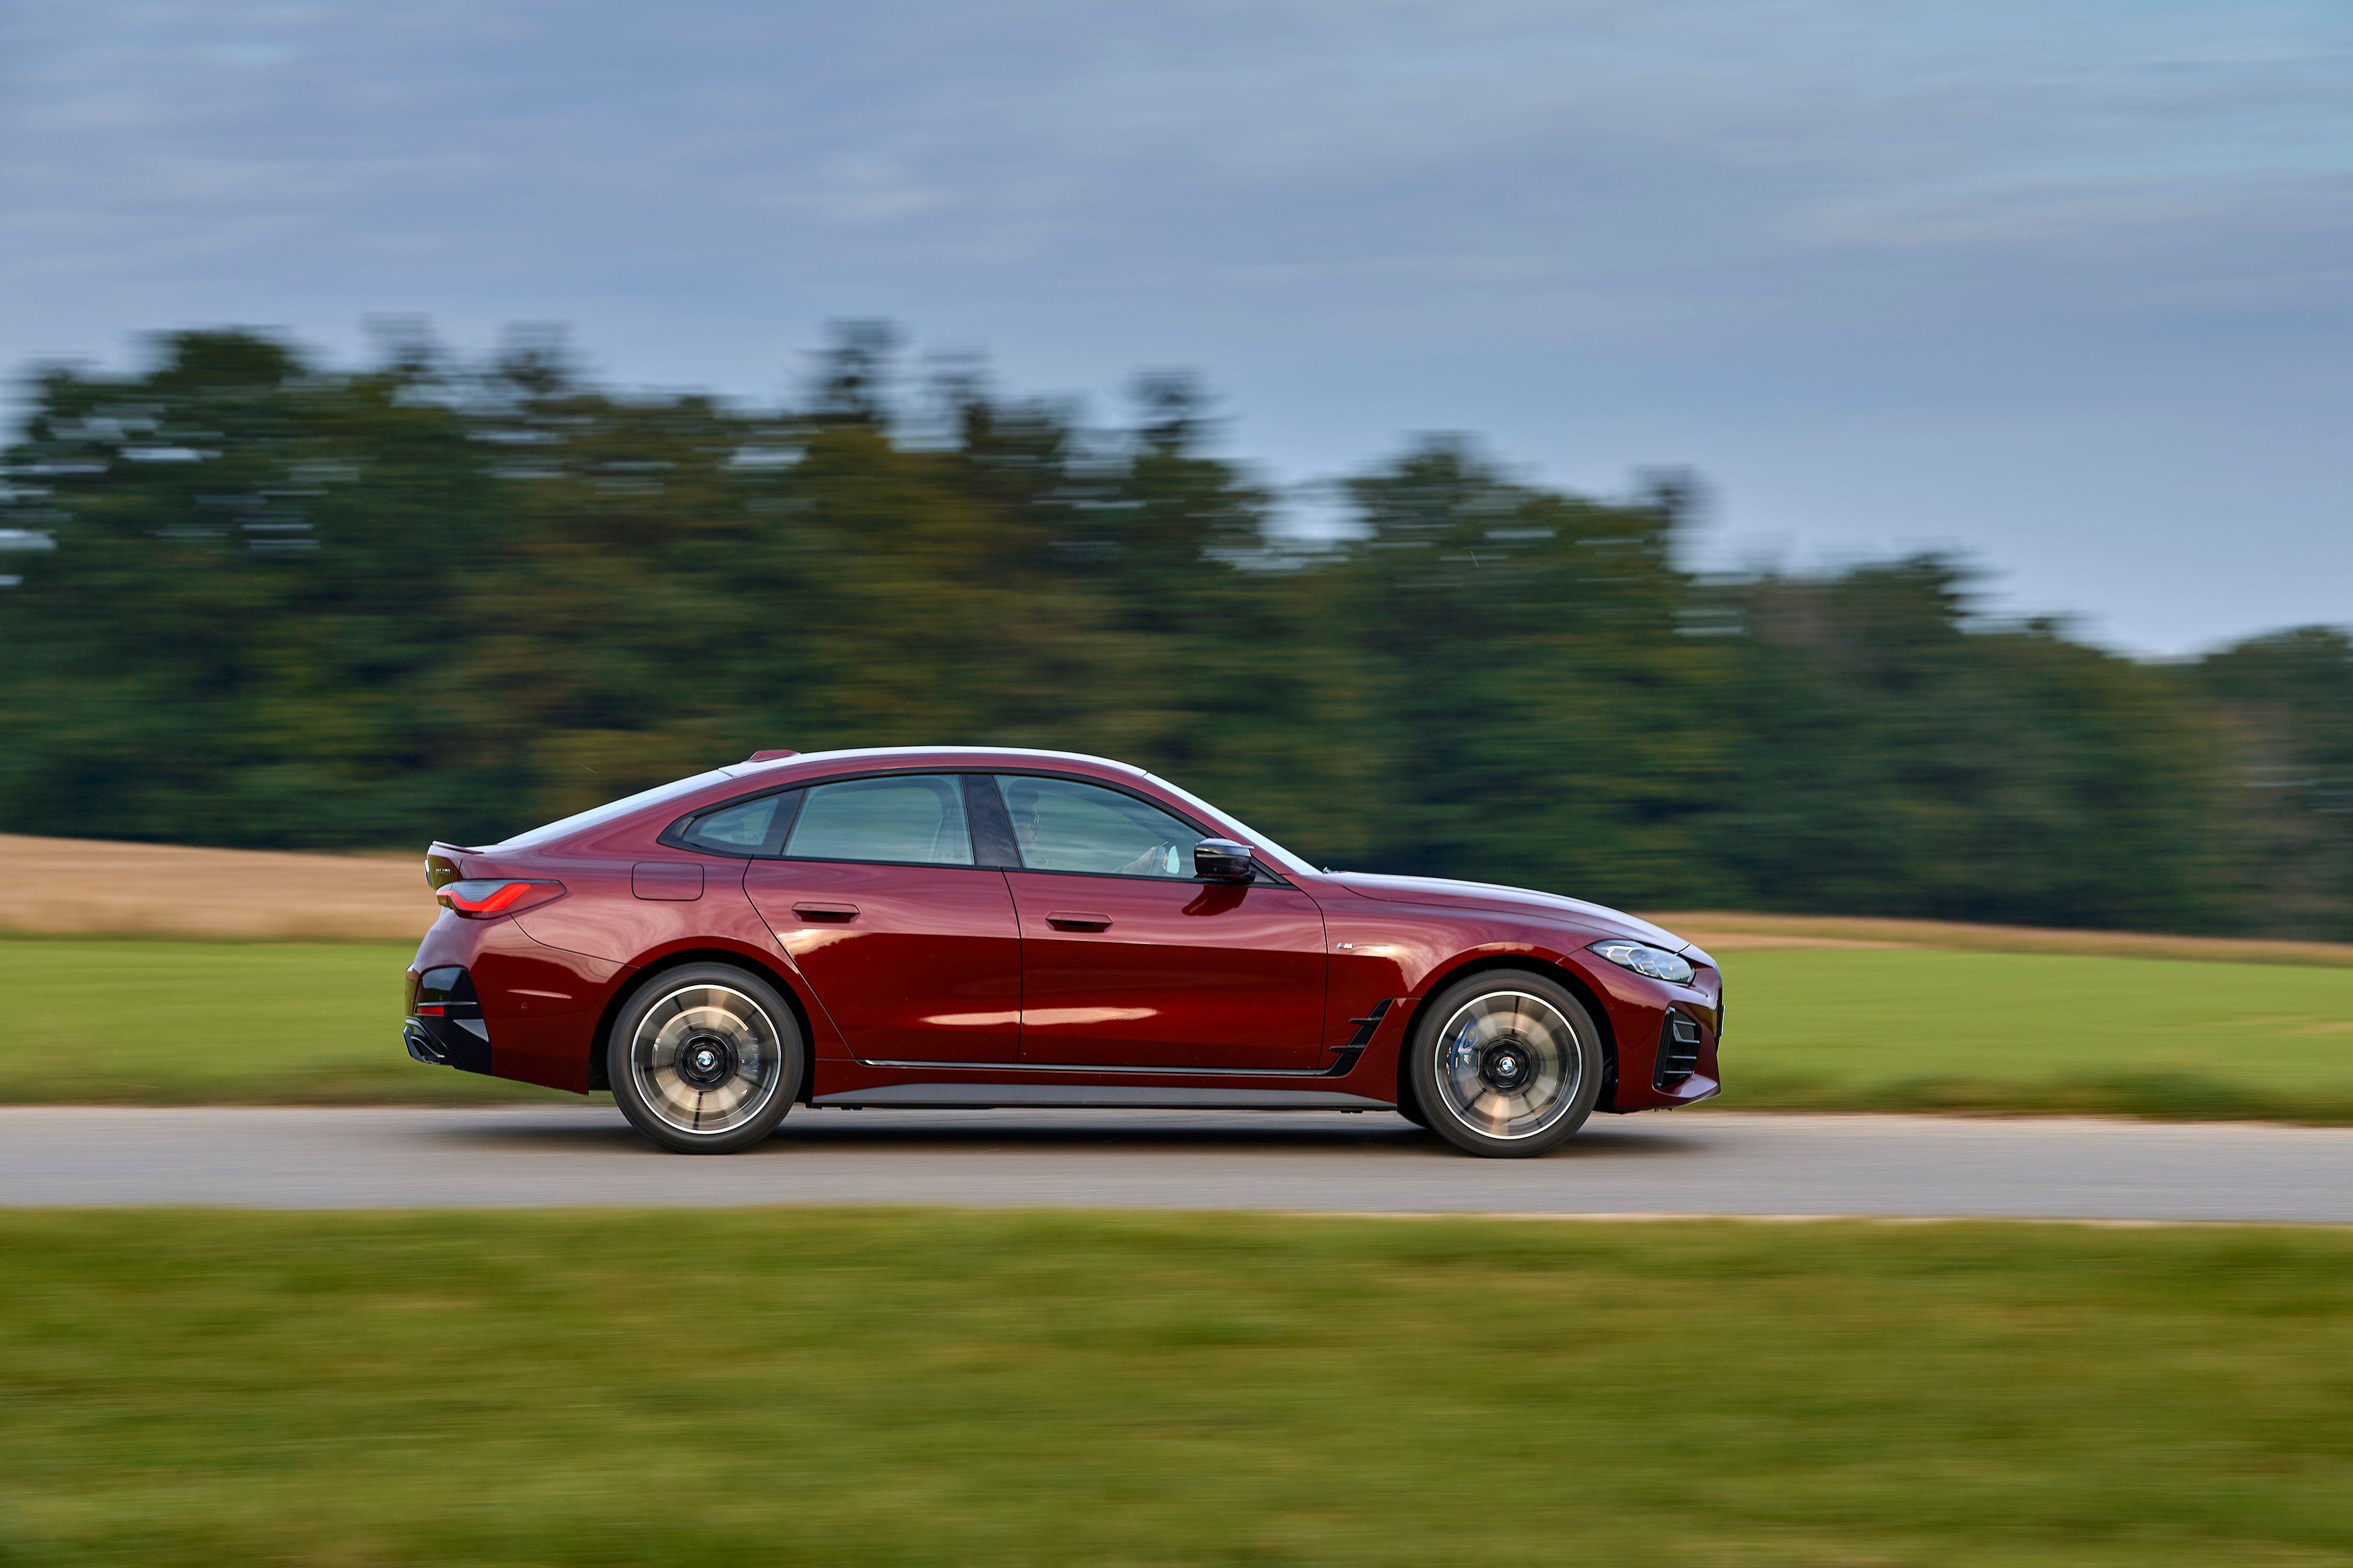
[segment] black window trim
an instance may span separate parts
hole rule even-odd
[[[1205,838],[1223,837],[1184,810],[1114,781],[1044,768],[943,766],[889,767],[796,781],[719,801],[680,816],[657,837],[659,844],[692,852],[742,859],[1020,871],[1039,875],[1084,877],[1173,884],[1294,887],[1292,882],[1254,855],[1252,880],[1247,884],[1200,877],[1157,877],[1138,873],[1066,870],[1028,867],[1021,863],[1001,793],[993,781],[998,777],[1037,777],[1105,788],[1126,795],[1185,824]],[[913,861],[786,855],[782,852],[808,791],[828,784],[881,777],[954,775],[964,780],[967,836],[975,857],[970,862]],[[802,795],[770,832],[777,849],[752,851],[714,847],[688,841],[687,836],[699,819],[769,795],[789,793]],[[1000,829],[1008,842],[984,847],[979,826],[986,818],[992,836]],[[1008,848],[1014,853],[1010,863],[1000,864],[994,858]],[[976,793],[992,811],[976,812]],[[981,780],[984,787],[976,793],[968,780]]]
[[[968,772],[963,774],[968,824],[971,829],[977,863],[1002,870],[1024,869],[1015,832],[1000,790],[992,773]]]

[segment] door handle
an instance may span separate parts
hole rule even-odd
[[[1102,914],[1064,911],[1051,911],[1046,916],[1049,925],[1058,930],[1073,931],[1102,931],[1112,923],[1110,917]]]
[[[792,906],[793,912],[807,921],[815,921],[842,922],[853,920],[859,912],[858,905],[846,903],[799,902]]]

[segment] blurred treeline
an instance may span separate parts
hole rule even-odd
[[[2141,664],[2071,640],[2056,624],[1987,625],[1970,616],[1966,570],[1936,557],[1869,565],[1830,578],[1702,579],[1675,563],[1691,496],[1673,483],[1611,502],[1529,488],[1456,444],[1428,443],[1342,486],[1356,536],[1310,544],[1269,530],[1277,508],[1245,469],[1207,454],[1199,400],[1181,381],[1147,384],[1132,428],[1087,431],[1054,405],[1006,401],[975,376],[946,375],[894,414],[881,336],[846,332],[797,409],[748,412],[698,395],[622,396],[590,384],[544,346],[469,365],[413,342],[363,373],[327,371],[276,342],[236,332],[171,337],[144,374],[46,374],[5,472],[0,606],[0,830],[241,846],[363,848],[481,840],[760,748],[958,742],[1068,747],[1144,763],[1324,863],[1525,883],[1641,907],[1736,907],[2353,938],[2353,646],[2340,630],[2283,631],[2189,663]]]

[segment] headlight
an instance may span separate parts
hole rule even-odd
[[[1651,946],[1623,939],[1609,939],[1592,944],[1589,950],[1612,963],[1653,979],[1676,984],[1686,984],[1692,980],[1695,973],[1693,965],[1681,956]]]

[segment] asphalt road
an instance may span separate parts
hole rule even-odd
[[[607,1205],[907,1204],[1567,1215],[1957,1215],[2353,1223],[2353,1129],[2075,1121],[1686,1113],[1599,1119],[1562,1152],[1533,1162],[1466,1159],[1390,1114],[796,1110],[777,1138],[747,1155],[713,1159],[665,1155],[637,1139],[607,1102],[487,1109],[0,1108],[0,1205],[212,1205],[280,1208]]]

